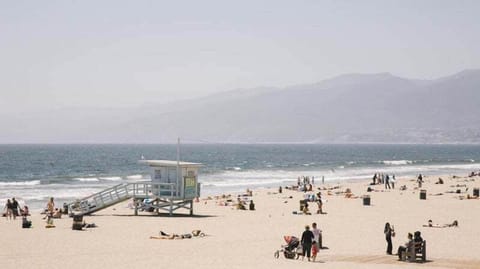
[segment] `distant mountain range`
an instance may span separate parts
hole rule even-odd
[[[373,74],[348,74],[314,84],[293,86],[285,88],[262,88],[246,90],[237,90],[210,96],[204,98],[177,103],[158,109],[125,124],[129,130],[136,130],[137,139],[146,139],[151,142],[174,141],[177,136],[192,140],[257,143],[267,142],[356,143],[473,143],[480,142],[480,70],[467,70],[451,76],[429,81],[400,78],[387,73]]]
[[[300,85],[283,88],[263,88],[235,90],[200,98],[156,106],[150,106],[134,110],[96,110],[86,114],[81,111],[66,113],[62,117],[71,124],[59,126],[52,123],[51,130],[57,132],[59,142],[73,138],[80,142],[158,143],[175,142],[177,137],[193,142],[198,141],[244,143],[480,143],[480,70],[466,70],[454,75],[434,80],[416,80],[397,77],[388,73],[370,74],[348,74],[314,84]]]

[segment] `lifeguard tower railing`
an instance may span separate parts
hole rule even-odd
[[[135,215],[138,215],[138,209],[143,206],[142,202],[147,199],[151,202],[149,206],[155,209],[157,213],[161,210],[165,210],[171,215],[177,209],[182,208],[189,209],[191,214],[193,214],[193,199],[196,197],[186,197],[178,191],[175,183],[153,183],[150,181],[146,182],[122,183],[78,200],[68,205],[69,211],[71,215],[84,215],[92,213],[129,199],[134,199]],[[198,196],[200,187],[198,183],[197,188],[197,194]]]

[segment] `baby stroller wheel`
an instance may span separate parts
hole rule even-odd
[[[278,259],[279,257],[279,251],[277,250],[276,252],[275,250],[274,257]]]

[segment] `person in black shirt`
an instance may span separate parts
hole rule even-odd
[[[306,255],[308,259],[309,262],[310,260],[312,243],[314,239],[314,235],[311,230],[310,232],[310,228],[307,224],[307,226],[305,226],[305,230],[302,234],[301,241],[304,256],[302,258]]]
[[[392,238],[391,240],[394,231],[392,226],[387,222],[385,225],[384,232],[386,238],[387,244],[387,248],[386,252],[388,255],[392,255]]]
[[[15,220],[16,216],[19,216],[19,205],[15,198],[12,198],[12,210],[14,218]]]

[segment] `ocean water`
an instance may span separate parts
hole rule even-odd
[[[280,186],[296,182],[298,176],[314,176],[318,183],[323,175],[326,181],[358,180],[370,179],[375,172],[394,174],[399,178],[421,174],[431,175],[436,174],[461,175],[480,170],[480,145],[324,145],[298,144],[290,145],[197,144],[185,144],[180,147],[181,161],[199,162],[204,164],[200,171],[199,180],[202,184],[201,195],[209,195],[240,191],[247,188]],[[143,155],[146,159],[161,159],[176,160],[176,145],[0,145],[0,206],[9,198],[16,197],[22,204],[26,203],[33,209],[43,208],[49,197],[55,197],[57,205],[83,197],[124,182],[150,180],[148,167],[138,162]]]

